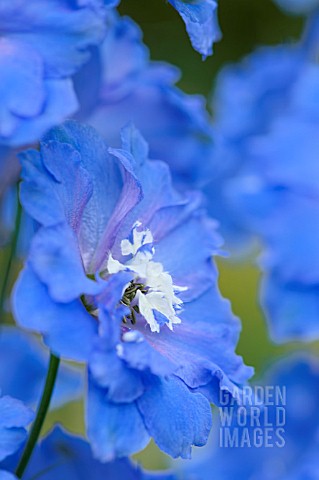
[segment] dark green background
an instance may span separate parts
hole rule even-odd
[[[214,55],[203,62],[200,55],[192,49],[184,27],[184,23],[174,9],[164,0],[122,0],[119,9],[121,14],[130,16],[142,27],[145,43],[150,47],[152,59],[168,61],[179,67],[182,71],[183,77],[179,85],[187,92],[209,95],[217,72],[227,63],[236,61],[254,50],[256,46],[293,41],[301,33],[303,22],[302,18],[285,16],[271,0],[219,0],[219,21],[223,36],[222,40],[214,46]]]

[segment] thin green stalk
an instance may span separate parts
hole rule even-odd
[[[49,365],[45,384],[41,400],[38,409],[35,420],[32,426],[28,440],[25,447],[20,461],[16,471],[16,476],[21,479],[30,460],[30,459],[41,432],[42,427],[46,417],[49,407],[58,372],[60,361],[60,359],[51,353]]]
[[[14,259],[16,255],[19,237],[21,223],[22,213],[22,208],[21,204],[19,200],[19,194],[18,196],[17,209],[16,214],[15,227],[12,238],[11,243],[9,250],[8,259],[6,265],[4,269],[4,275],[2,284],[0,292],[0,323],[2,322],[2,318],[4,313],[4,305],[9,285],[10,285],[11,272]]]

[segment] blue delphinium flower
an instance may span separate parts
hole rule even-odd
[[[8,396],[2,396],[0,391],[0,479],[3,480],[13,478],[10,473],[5,472],[3,467],[1,466],[1,462],[17,451],[25,440],[27,433],[26,428],[33,419],[33,412],[18,400]]]
[[[38,340],[31,335],[16,328],[10,327],[2,326],[0,330],[0,382],[2,394],[10,396],[20,400],[25,404],[32,407],[36,407],[39,401],[43,388],[49,360],[48,352],[40,345]],[[56,409],[65,403],[79,398],[83,391],[83,381],[81,372],[77,369],[63,365],[60,371],[52,399],[51,406]]]
[[[71,122],[54,130],[44,139],[39,152],[31,150],[22,155],[23,177],[21,200],[27,211],[42,226],[34,238],[26,265],[17,282],[13,301],[15,317],[21,326],[42,333],[48,346],[58,355],[88,363],[89,382],[87,424],[89,437],[96,456],[105,461],[118,456],[126,456],[144,447],[152,435],[161,449],[173,456],[189,457],[191,445],[204,445],[211,426],[211,413],[208,399],[217,402],[220,389],[232,389],[232,385],[244,383],[252,372],[234,352],[239,332],[239,324],[232,314],[228,303],[220,297],[217,285],[217,270],[210,257],[219,251],[220,240],[215,231],[214,223],[206,217],[198,194],[180,195],[173,189],[167,164],[148,160],[147,145],[135,129],[129,125],[123,132],[123,148],[108,150],[104,142],[92,128]]]
[[[89,445],[83,438],[68,434],[58,426],[45,437],[35,449],[30,462],[23,477],[26,480],[32,480],[39,477],[44,480],[55,480],[59,479],[76,480],[124,480],[174,480],[175,476],[168,472],[159,473],[155,472],[147,472],[127,458],[103,464],[93,458]],[[7,468],[14,468],[17,459],[13,458],[8,463]],[[2,480],[1,473],[0,478]]]
[[[211,480],[212,476],[215,480],[226,480],[233,479],[244,480],[256,478],[263,480],[316,480],[318,471],[318,439],[319,417],[317,406],[319,398],[318,388],[319,372],[319,358],[304,354],[296,354],[276,362],[268,371],[259,384],[269,389],[261,399],[259,405],[247,410],[246,421],[235,414],[229,424],[229,438],[238,438],[231,447],[219,446],[219,427],[224,433],[227,429],[216,417],[216,436],[211,447],[206,449],[206,459],[198,459],[191,464],[183,463],[185,469],[183,479],[188,480]],[[251,416],[255,415],[255,421]]]
[[[77,102],[72,83],[71,77],[88,59],[89,47],[100,42],[104,32],[104,7],[101,0],[83,1],[77,0],[70,2],[63,0],[31,0],[27,2],[15,0],[8,2],[1,2],[0,9],[1,36],[0,43],[0,97],[1,105],[0,128],[0,144],[15,146],[27,144],[38,140],[45,131],[72,114],[77,109]]]
[[[220,30],[218,25],[217,12],[218,3],[214,0],[168,0],[171,5],[177,10],[185,23],[187,32],[190,38],[193,48],[205,57],[212,54],[212,44],[220,39]]]
[[[178,68],[162,63],[149,61],[149,51],[142,42],[140,29],[130,18],[115,18],[106,38],[101,47],[94,52],[89,63],[76,75],[74,81],[81,108],[76,118],[93,125],[111,146],[120,146],[120,128],[131,120],[145,137],[150,147],[150,158],[163,160],[169,163],[175,181],[180,186],[188,189],[201,184],[206,180],[212,167],[210,160],[213,153],[212,131],[209,117],[205,109],[205,103],[203,97],[187,95],[173,85],[179,78]]]

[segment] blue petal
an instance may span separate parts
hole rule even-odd
[[[294,281],[304,283],[310,285],[319,281],[319,254],[318,250],[319,232],[319,227],[313,220],[319,213],[319,208],[317,200],[301,196],[296,198],[294,193],[281,196],[281,203],[277,210],[272,212],[270,216],[264,218],[264,223],[262,227],[262,232],[266,246],[266,251],[263,257],[262,262],[263,268],[269,271],[270,269],[279,274],[283,281]],[[272,195],[275,197],[276,193]]]
[[[176,377],[172,377],[168,379],[162,379],[154,377],[150,383],[146,392],[137,401],[138,407],[141,412],[148,431],[160,448],[165,452],[175,458],[179,456],[183,458],[190,458],[192,445],[199,446],[203,446],[207,441],[212,422],[210,405],[203,395],[195,393],[191,393],[184,383]]]
[[[256,138],[269,130],[277,113],[283,111],[283,105],[289,105],[292,90],[296,83],[291,81],[303,71],[304,64],[300,49],[289,45],[258,49],[240,63],[224,68],[218,77],[212,108],[215,113],[215,133],[214,137],[215,145],[212,161],[214,165],[214,174],[211,176],[212,180],[205,189],[208,200],[208,209],[211,216],[220,222],[222,234],[232,246],[242,248],[251,247],[252,233],[252,227],[245,216],[245,210],[238,205],[241,196],[234,193],[236,183],[242,176],[246,177],[246,188],[251,192],[258,186],[254,174],[260,162],[256,160],[256,154],[251,147]]]
[[[310,118],[294,118],[291,114],[283,116],[275,122],[269,133],[270,137],[264,136],[254,142],[251,152],[256,158],[261,173],[264,173],[265,179],[271,184],[280,185],[287,188],[291,188],[301,194],[312,195],[318,195],[319,191],[317,179],[319,175],[319,169],[316,159],[316,152],[319,148],[319,142],[316,133],[317,124],[315,120],[319,113],[315,111],[315,106],[319,99],[319,68],[313,67],[315,71],[314,78],[308,79],[307,84],[297,85],[307,98],[305,100],[295,98],[295,103],[304,103],[308,101],[314,110],[314,112],[307,112],[308,106],[298,104],[297,107],[305,109]],[[304,69],[304,81],[312,74],[310,67]],[[316,88],[312,98],[310,94],[311,87],[309,83],[314,83]],[[302,155],[304,162],[299,162]],[[307,91],[307,95],[303,92]]]
[[[101,93],[103,100],[112,100],[114,94],[117,99],[128,93],[136,82],[136,76],[144,69],[146,64],[149,59],[149,53],[147,48],[142,42],[142,30],[128,17],[116,17],[113,21],[109,32],[100,48],[101,61],[104,63],[103,67],[103,88]],[[124,121],[121,126],[126,125]]]
[[[21,327],[44,334],[45,343],[57,354],[66,358],[81,361],[86,361],[89,357],[95,336],[97,332],[97,323],[93,318],[85,309],[79,300],[65,304],[53,302],[49,295],[46,287],[42,284],[28,265],[20,274],[13,293],[13,308],[15,319]]]
[[[54,78],[70,76],[85,62],[88,56],[88,47],[99,42],[102,38],[105,29],[104,22],[104,11],[99,0],[92,0],[79,7],[79,2],[70,2],[66,4],[63,0],[59,0],[52,3],[50,0],[32,0],[21,7],[18,1],[14,0],[10,5],[2,6],[0,10],[0,17],[4,27],[4,32],[24,43],[30,52],[35,51],[41,56],[45,65],[45,72],[48,77]],[[29,30],[24,30],[27,23]],[[58,24],[60,29],[55,29]]]
[[[17,451],[18,449],[25,439],[27,433],[25,427],[32,421],[34,416],[32,411],[26,407],[20,401],[7,396],[0,397],[0,461]]]
[[[261,301],[266,314],[271,336],[273,340],[280,343],[294,340],[313,341],[317,339],[319,335],[319,326],[318,322],[319,308],[319,288],[317,284],[313,285],[306,285],[302,283],[294,282],[282,282],[274,275],[266,276],[263,282],[261,293]]]
[[[3,140],[10,137],[15,130],[18,122],[17,116],[31,117],[40,113],[44,101],[45,95],[44,88],[42,83],[43,69],[43,65],[41,57],[35,52],[29,52],[27,47],[17,40],[14,40],[2,37],[0,45],[1,59],[0,70],[1,74],[0,79],[1,88],[0,95],[2,105],[1,110],[0,137]]]
[[[0,142],[13,146],[17,146],[29,144],[38,141],[41,136],[50,128],[74,114],[78,107],[78,102],[74,90],[73,85],[70,79],[56,79],[43,81],[46,95],[45,102],[36,116],[28,116],[19,118],[19,121],[15,123],[15,128],[10,137],[4,136],[0,137]]]
[[[76,232],[82,219],[83,211],[92,195],[92,184],[87,172],[83,166],[80,154],[70,144],[51,142],[41,144],[41,153],[32,150],[22,153],[20,157],[23,169],[22,174],[21,199],[28,213],[40,223],[46,226],[50,226],[62,222],[67,222]],[[68,158],[67,165],[64,159]],[[69,171],[66,176],[66,167]]]
[[[110,461],[117,457],[125,457],[145,448],[149,440],[149,435],[145,428],[144,423],[135,403],[125,404],[116,404],[108,401],[106,391],[100,388],[90,379],[89,386],[87,412],[87,427],[88,435],[95,457],[102,461]]]
[[[13,474],[9,472],[2,470],[0,470],[0,480],[17,480],[17,477]]]
[[[134,340],[122,342],[121,347],[122,351],[121,356],[130,367],[140,371],[149,371],[158,376],[166,376],[172,374],[177,368],[173,361],[170,360],[159,352],[144,339],[143,333],[135,331],[130,333],[134,335]]]
[[[181,294],[181,298],[187,302],[199,296],[207,290],[210,286],[216,282],[217,271],[211,257],[219,251],[221,240],[215,232],[215,224],[207,218],[203,212],[198,209],[198,203],[196,201],[194,211],[186,205],[178,210],[175,207],[175,218],[172,218],[171,213],[168,209],[161,211],[161,222],[164,222],[166,213],[166,231],[153,235],[156,242],[156,247],[154,259],[161,262],[170,273],[176,285],[189,288]],[[155,224],[157,220],[156,215],[152,220],[152,224]],[[170,224],[169,219],[173,224],[172,231],[169,231]],[[180,223],[177,224],[178,217],[180,217]],[[165,232],[167,234],[162,237]]]
[[[97,47],[91,48],[91,53],[89,61],[73,76],[73,83],[77,98],[80,106],[74,116],[75,119],[79,121],[85,121],[92,112],[93,112],[97,105],[99,100],[100,86],[102,79],[102,69],[100,57],[100,51]]]
[[[258,389],[264,388],[264,406],[260,402],[254,407],[246,409],[247,417],[247,422],[239,421],[240,415],[235,415],[227,430],[234,439],[238,433],[239,442],[231,448],[221,448],[219,444],[220,439],[217,434],[210,447],[204,454],[204,461],[200,458],[192,465],[183,464],[184,468],[180,478],[199,478],[203,480],[211,480],[213,471],[216,478],[221,480],[257,478],[264,480],[271,478],[275,480],[305,479],[316,478],[318,459],[316,452],[318,448],[318,391],[317,387],[319,376],[319,367],[318,358],[304,353],[297,353],[277,361],[258,382]],[[285,442],[278,445],[275,436],[271,439],[267,436],[272,426],[276,429],[281,421],[279,411],[284,408],[284,424],[282,434]],[[220,413],[215,416],[217,433],[219,426],[225,432],[220,419]],[[268,391],[274,391],[273,401],[266,397]],[[258,410],[258,427],[253,418]],[[240,441],[248,437],[250,444]]]
[[[92,187],[92,195],[85,209],[85,217],[82,222],[79,234],[80,248],[85,254],[87,266],[95,273],[100,267],[113,243],[118,228],[127,214],[140,200],[141,194],[139,182],[137,181],[131,159],[123,159],[119,162],[108,154],[106,145],[93,128],[81,125],[75,122],[66,122],[63,126],[54,129],[46,136],[45,141],[53,140],[59,142],[68,143],[80,153],[82,166],[89,176]],[[60,159],[64,182],[68,177],[68,166],[65,162],[64,156],[61,155]],[[101,200],[106,207],[101,210]]]
[[[107,389],[107,397],[111,402],[120,403],[130,403],[137,399],[144,391],[144,385],[141,375],[137,370],[129,368],[118,355],[116,350],[110,347],[104,343],[101,339],[98,344],[95,346],[94,351],[90,359],[90,371],[96,383],[101,387]]]
[[[54,227],[40,229],[35,236],[32,242],[29,257],[29,264],[43,284],[47,286],[51,298],[55,301],[63,303],[70,302],[84,294],[93,295],[99,293],[103,287],[103,282],[96,282],[90,279],[86,276],[78,247],[76,238],[72,230],[66,225],[61,224]]]
[[[173,85],[179,78],[179,70],[169,65],[149,61],[149,52],[141,40],[141,32],[137,25],[128,18],[115,19],[98,55],[96,51],[93,60],[85,66],[75,80],[75,85],[81,105],[81,110],[78,117],[94,126],[112,147],[120,147],[119,130],[130,121],[140,130],[150,145],[150,158],[166,161],[170,166],[175,180],[184,188],[206,182],[212,167],[210,160],[214,150],[210,120],[205,107],[204,97],[187,95]],[[208,161],[198,161],[199,157]]]
[[[205,394],[210,401],[218,404],[220,389],[226,389],[232,393],[237,389],[237,385],[245,384],[253,373],[253,369],[245,365],[242,358],[235,353],[240,330],[240,322],[232,314],[229,301],[222,298],[216,287],[210,289],[197,300],[185,303],[182,311],[179,315],[182,321],[180,325],[176,325],[173,332],[164,328],[155,336],[147,330],[142,330],[144,336],[150,347],[160,354],[175,367],[174,373],[182,379],[191,389],[198,389]],[[140,351],[131,345],[132,350],[137,356]],[[216,345],[212,350],[211,345]]]
[[[0,383],[2,393],[18,399],[29,405],[34,406],[38,403],[42,390],[47,370],[49,358],[48,353],[33,336],[27,334],[15,328],[7,327],[1,327],[0,340]],[[52,408],[57,408],[66,403],[79,397],[83,389],[83,380],[80,371],[70,367],[61,365],[51,404]]]
[[[116,258],[121,258],[120,247],[120,241],[124,238],[128,238],[131,232],[132,227],[138,219],[144,227],[148,226],[156,211],[168,206],[183,204],[184,200],[182,198],[173,187],[169,169],[165,163],[157,161],[149,162],[147,158],[148,150],[147,145],[143,138],[133,125],[129,124],[122,132],[123,149],[112,149],[111,151],[114,156],[123,162],[133,162],[141,187],[143,198],[138,202],[127,216],[119,229],[115,243],[116,248],[114,251]],[[157,178],[156,189],[154,189],[154,178]]]
[[[213,0],[194,0],[190,2],[183,0],[169,0],[173,7],[178,11],[185,23],[187,31],[194,49],[200,53],[205,57],[212,54],[212,44],[220,39],[220,32],[217,19],[217,3]]]
[[[1,87],[0,92],[1,106],[0,143],[17,146],[34,142],[49,128],[75,112],[77,103],[70,77],[89,59],[89,47],[101,42],[105,28],[105,10],[100,0],[92,0],[88,3],[70,2],[66,4],[64,0],[50,1],[32,0],[22,6],[18,0],[0,6],[0,21],[3,33],[0,46],[1,56]],[[58,32],[55,25],[59,25]]]
[[[107,479],[112,480],[174,480],[175,476],[168,472],[159,473],[155,472],[147,472],[128,458],[119,459],[108,463],[101,463],[97,460],[93,458],[90,446],[83,438],[71,435],[64,431],[61,427],[57,426],[53,431],[49,433],[35,449],[24,476],[26,480],[30,480],[41,475],[42,480],[54,480],[58,479],[77,480],[86,480],[90,479],[95,480]]]

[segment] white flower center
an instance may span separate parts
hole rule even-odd
[[[187,290],[187,287],[181,287],[174,285],[171,275],[165,271],[161,263],[152,261],[155,251],[153,244],[153,237],[150,230],[138,230],[141,224],[138,222],[133,225],[131,241],[127,239],[121,241],[121,249],[122,255],[129,258],[124,264],[113,258],[112,254],[108,255],[107,268],[109,274],[115,274],[121,271],[128,271],[134,274],[133,284],[142,285],[144,288],[136,288],[134,300],[138,308],[139,313],[143,316],[149,325],[152,332],[159,332],[162,325],[165,324],[172,330],[174,324],[179,324],[181,321],[177,314],[181,309],[183,301],[175,295],[178,293]]]

